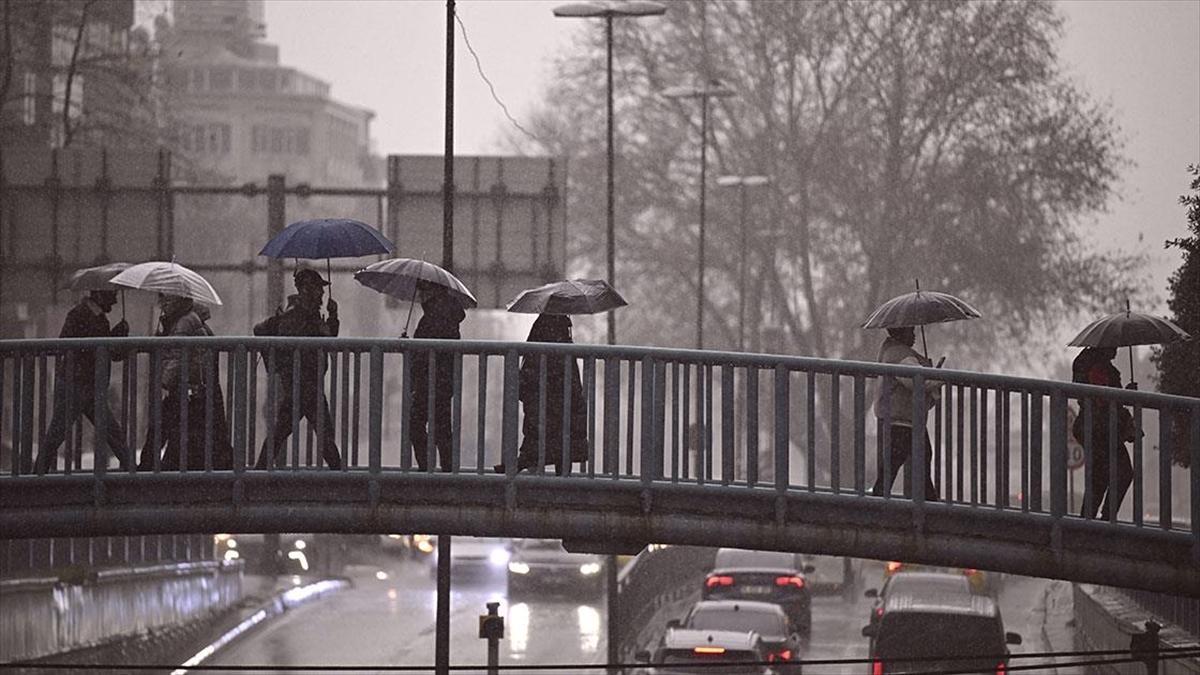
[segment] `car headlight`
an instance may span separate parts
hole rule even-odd
[[[298,550],[304,550],[307,545],[305,541],[301,539],[294,542],[294,547]]]
[[[597,574],[601,570],[601,565],[596,562],[589,562],[591,563],[586,563],[580,566],[579,570],[582,575],[589,576]]]
[[[230,538],[225,541],[227,549],[236,549],[238,545],[236,539]]]
[[[235,550],[227,550],[224,555],[224,559],[228,561],[231,560],[237,560],[240,556],[239,552]]]
[[[530,571],[528,564],[518,561],[510,561],[508,564],[508,570],[514,574],[525,575]]]
[[[511,555],[507,549],[499,548],[491,551],[489,555],[489,559],[493,566],[503,567],[509,562]]]

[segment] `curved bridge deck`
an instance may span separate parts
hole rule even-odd
[[[547,537],[625,544],[680,543],[804,551],[972,567],[1200,596],[1200,400],[987,374],[807,358],[643,348],[468,341],[250,338],[0,341],[0,438],[16,450],[12,471],[0,479],[0,538],[21,538],[227,531],[398,532]],[[547,369],[580,365],[589,461],[562,477],[549,469],[516,475],[521,359],[543,363],[535,406],[570,411],[571,390],[547,391]],[[1093,453],[1072,454],[1069,415],[1076,408],[1089,428],[1093,415],[1106,415],[1115,431],[1118,405],[1130,409],[1134,423],[1131,488],[1121,508],[1104,520],[1078,516],[1082,487],[1093,478]],[[419,472],[411,448],[414,363],[422,353],[443,355],[450,367],[453,465],[448,472]],[[60,458],[41,476],[31,470],[55,406],[81,408],[90,395],[66,384],[85,353],[95,354],[95,396],[108,397],[125,447],[109,448],[108,420],[98,417],[99,433],[69,433]],[[872,408],[875,387],[906,377],[914,383],[912,459],[889,495],[870,495],[878,470],[889,471],[890,426],[877,423]],[[113,450],[135,465],[132,448],[188,427],[188,410],[205,419],[191,438],[194,464],[177,471],[109,468]],[[279,466],[253,470],[277,403],[317,397],[320,389],[330,405],[313,420],[295,421]],[[171,362],[195,367],[194,386],[174,393],[204,400],[179,411],[179,421],[164,419],[161,382]],[[323,378],[268,376],[261,363],[275,363],[289,351],[295,376],[305,361],[326,363]],[[344,462],[339,470],[324,468],[317,427],[330,424]],[[223,442],[233,448],[230,468],[213,468]],[[921,488],[928,474],[938,488],[939,500],[927,501]],[[1190,470],[1171,465],[1172,453],[1190,455]],[[937,379],[940,393],[925,401],[923,383]],[[490,466],[504,459],[508,473],[495,475]],[[1123,450],[1113,441],[1107,449],[1110,460]],[[543,461],[560,445],[540,446]],[[1117,483],[1116,461],[1109,461],[1110,481]]]

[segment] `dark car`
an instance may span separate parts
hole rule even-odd
[[[603,558],[597,555],[567,552],[558,540],[523,539],[514,541],[507,565],[508,592],[510,597],[535,588],[540,592],[556,590],[595,597],[603,592],[605,580]]]
[[[716,601],[711,600],[697,602],[680,625],[684,628],[698,630],[721,630],[758,633],[769,662],[776,664],[780,671],[795,675],[801,672],[799,664],[784,665],[788,662],[800,660],[802,646],[800,637],[781,607],[773,603],[753,601],[733,600]]]
[[[871,673],[877,675],[938,671],[997,674],[1006,672],[1008,664],[1008,644],[1021,644],[1021,635],[1004,631],[1002,618],[994,600],[988,596],[967,592],[945,592],[889,593],[878,621],[863,628],[863,635],[870,638],[869,656],[873,660]]]
[[[805,575],[813,567],[805,565],[798,554],[779,552],[721,548],[717,552],[713,569],[706,578],[702,594],[703,600],[749,600],[775,603],[782,608],[802,638],[807,639],[811,632],[811,596]]]
[[[953,572],[928,572],[904,571],[887,576],[881,589],[869,589],[864,593],[865,597],[874,599],[869,618],[869,625],[875,625],[882,616],[887,599],[891,595],[931,595],[951,593],[970,593],[972,589],[966,576]]]
[[[643,671],[643,675],[702,675],[719,673],[723,675],[775,675],[775,671],[765,664],[767,656],[758,633],[746,632],[669,628],[652,655],[649,651],[638,652],[637,660],[651,665]],[[717,668],[717,664],[730,664]]]

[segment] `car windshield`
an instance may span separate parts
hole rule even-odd
[[[756,551],[737,549],[722,549],[717,552],[714,567],[718,569],[741,568],[767,568],[796,569],[796,563],[794,554],[782,552],[766,551]]]
[[[701,609],[692,614],[688,622],[687,628],[702,630],[725,630],[739,632],[755,632],[765,636],[777,636],[786,634],[782,616],[765,612],[727,609]]]
[[[1000,621],[994,617],[986,617],[947,613],[897,612],[884,615],[877,639],[876,650],[878,657],[886,659],[922,658],[939,658],[1002,657],[1006,650],[1004,637]]]
[[[946,593],[958,591],[969,592],[969,584],[964,576],[951,575],[913,574],[900,574],[891,578],[887,585],[887,594],[899,594],[903,593],[914,594]]]

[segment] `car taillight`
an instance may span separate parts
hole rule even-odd
[[[693,649],[694,654],[702,655],[717,655],[724,654],[726,650],[722,647],[714,647],[700,646]]]
[[[881,607],[877,607],[875,610],[876,617],[882,617],[884,613],[884,609],[881,605]]]
[[[884,675],[884,666],[882,661],[877,660],[873,662],[873,666],[872,675]]]
[[[964,575],[970,577],[975,576],[978,572],[978,570],[973,568],[969,568],[964,570]]]
[[[1006,675],[1007,669],[1005,663],[999,663],[997,666],[996,675]]]
[[[804,588],[805,583],[803,578],[798,576],[781,576],[775,578],[775,584],[778,586],[794,586],[797,588]]]
[[[888,574],[893,573],[897,571],[902,567],[903,563],[896,561],[889,561],[886,567]]]
[[[734,578],[731,576],[711,576],[706,579],[706,587],[710,589],[719,586],[732,586],[734,583]]]
[[[768,659],[769,662],[775,662],[776,660],[783,661],[790,661],[792,657],[792,652],[786,649],[778,652],[769,654]]]

